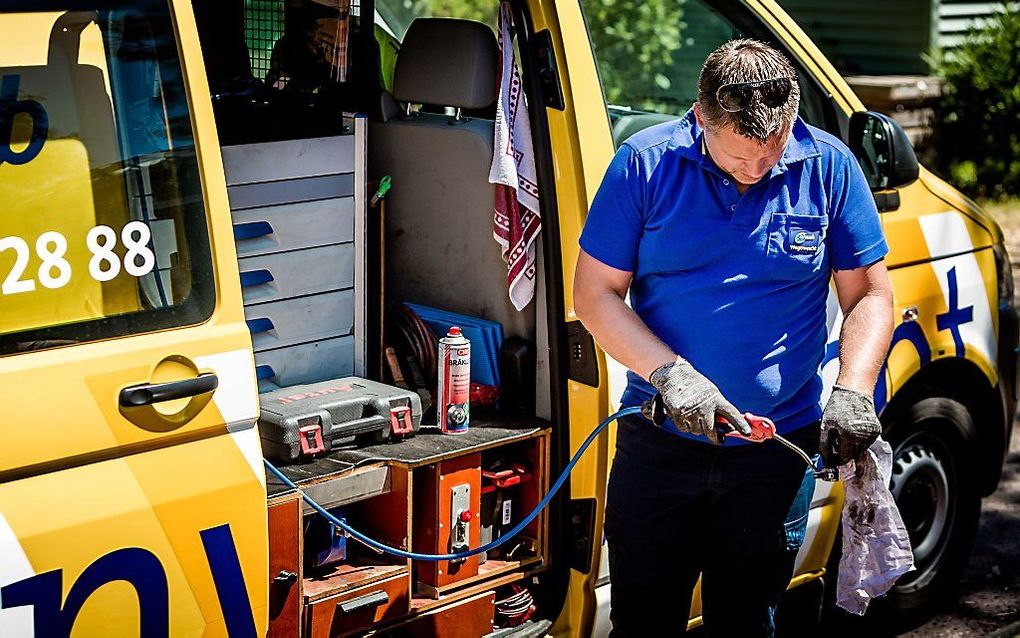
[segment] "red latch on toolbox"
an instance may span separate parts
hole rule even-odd
[[[315,425],[302,426],[299,430],[299,437],[302,455],[309,455],[326,451],[325,450],[320,423]]]
[[[397,435],[404,435],[411,434],[414,428],[412,420],[411,408],[407,406],[400,406],[396,407],[391,407],[390,414],[390,421],[391,433]]]

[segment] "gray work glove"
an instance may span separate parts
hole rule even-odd
[[[862,456],[881,434],[881,425],[876,413],[874,402],[872,397],[836,384],[823,411],[821,428],[820,451],[826,467],[833,468],[843,465],[852,460],[856,461]]]
[[[716,415],[723,417],[734,430],[746,435],[751,434],[751,429],[742,414],[726,400],[715,385],[691,366],[689,362],[678,356],[675,362],[660,367],[650,374],[649,380],[662,396],[665,411],[680,431],[705,436],[713,444],[722,445],[725,434],[731,429],[726,426],[717,427]]]

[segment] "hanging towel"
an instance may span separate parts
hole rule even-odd
[[[537,178],[528,109],[510,35],[513,21],[510,3],[504,0],[500,7],[498,40],[502,61],[499,71],[499,91],[495,123],[494,152],[488,180],[495,185],[494,220],[493,235],[501,247],[503,259],[507,266],[508,296],[518,312],[532,300],[535,291],[536,257],[535,241],[541,229],[539,210]]]
[[[888,487],[892,470],[892,449],[888,443],[879,437],[859,461],[840,466],[840,479],[844,484],[845,496],[842,517],[843,547],[839,568],[836,596],[837,605],[851,612],[862,616],[866,611],[871,599],[886,593],[900,576],[913,569],[913,557],[908,535],[893,497]]]

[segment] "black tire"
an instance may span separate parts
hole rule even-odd
[[[892,446],[894,463],[891,488],[899,506],[914,547],[916,570],[901,577],[888,594],[873,601],[864,619],[834,607],[842,535],[839,531],[828,565],[823,623],[834,636],[857,636],[864,632],[876,637],[893,635],[917,626],[934,615],[940,603],[953,598],[973,547],[980,515],[981,498],[976,479],[977,457],[973,422],[964,405],[950,399],[930,398],[917,403],[884,435]],[[933,514],[940,509],[944,512],[943,522],[937,525]],[[936,502],[923,500],[926,493],[941,498]]]
[[[932,614],[940,603],[954,597],[973,548],[981,512],[981,496],[977,479],[978,458],[974,423],[964,405],[950,399],[934,398],[918,402],[912,409],[906,423],[896,425],[887,437],[893,448],[893,474],[890,486],[910,535],[915,557],[915,570],[901,577],[879,607],[906,618],[925,618]]]

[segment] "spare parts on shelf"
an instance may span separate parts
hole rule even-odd
[[[305,517],[304,524],[304,557],[306,570],[318,570],[347,560],[347,542],[348,534],[340,527],[328,519],[317,515],[310,515]],[[346,522],[346,518],[341,510],[331,510],[332,514],[338,519]]]
[[[480,543],[486,544],[501,537],[505,531],[512,528],[515,520],[520,518],[521,512],[520,486],[529,483],[532,479],[532,470],[525,462],[518,460],[500,459],[489,468],[482,468]],[[512,545],[504,552],[497,550],[496,554],[516,558],[519,545]],[[488,553],[482,557],[488,559],[492,553]]]

